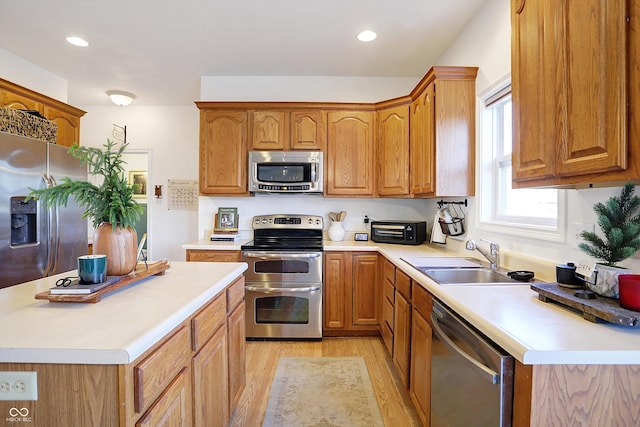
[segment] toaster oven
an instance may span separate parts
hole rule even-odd
[[[406,221],[371,221],[371,240],[380,243],[386,243],[410,245],[417,245],[423,243],[426,239],[426,221],[417,221],[412,222]]]

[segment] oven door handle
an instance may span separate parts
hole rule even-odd
[[[275,258],[284,259],[317,258],[321,256],[322,254],[318,252],[308,253],[287,253],[277,252],[279,253],[268,252],[243,252],[243,256],[253,258],[264,259],[268,259]]]
[[[292,292],[299,293],[305,292],[320,291],[320,286],[316,286],[298,287],[293,288],[285,287],[287,288],[280,287],[274,288],[270,287],[252,286],[245,286],[245,290],[248,291],[263,293],[275,293]]]

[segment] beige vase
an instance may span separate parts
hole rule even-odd
[[[131,228],[123,228],[118,226],[114,232],[110,223],[104,223],[95,229],[93,240],[93,254],[103,254],[107,256],[107,276],[121,276],[126,275],[135,269],[137,262],[137,233],[135,229]]]

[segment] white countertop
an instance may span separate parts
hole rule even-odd
[[[162,276],[154,276],[107,294],[97,303],[52,303],[34,298],[35,294],[45,291],[54,286],[56,279],[70,275],[67,273],[41,279],[0,290],[0,362],[106,364],[126,364],[133,361],[208,301],[219,293],[247,269],[246,263],[172,262],[169,269]]]
[[[633,328],[604,323],[593,323],[583,319],[582,314],[554,303],[542,302],[528,284],[488,286],[467,285],[445,286],[437,284],[405,262],[401,258],[424,256],[454,256],[483,259],[477,252],[458,251],[447,245],[427,245],[409,246],[350,241],[334,242],[325,240],[324,251],[378,251],[415,280],[521,362],[527,364],[640,364],[640,328]],[[514,269],[523,269],[528,266],[543,280],[554,281],[552,269],[540,267],[540,260],[516,259],[519,255],[505,252],[502,257],[517,265]],[[215,249],[211,242],[201,241],[183,247],[197,249]],[[240,250],[240,243],[234,248]]]

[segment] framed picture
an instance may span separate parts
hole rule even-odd
[[[134,186],[134,198],[146,198],[148,193],[148,189],[147,176],[148,172],[139,170],[137,171],[131,170],[133,171],[129,171],[129,183]]]
[[[233,207],[220,207],[215,217],[214,231],[226,231],[228,232],[233,231],[237,231],[238,227],[238,213],[237,208]]]

